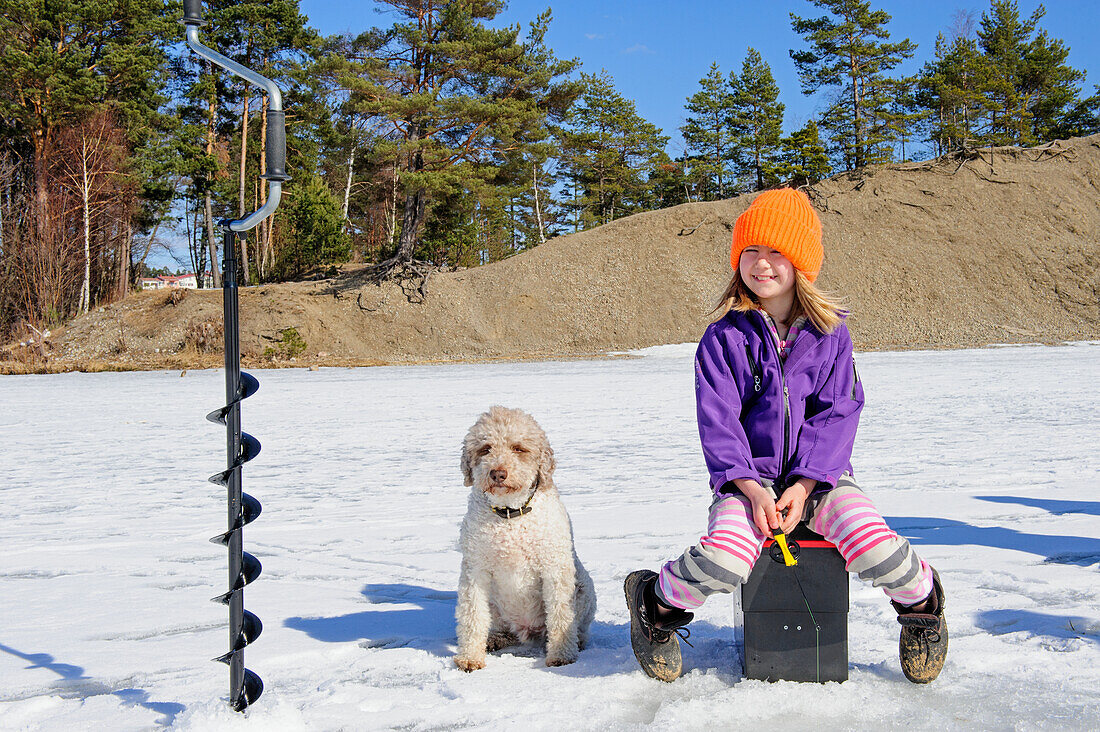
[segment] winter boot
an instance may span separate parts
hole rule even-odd
[[[681,609],[661,620],[656,619],[656,599],[655,588],[657,574],[649,570],[638,570],[629,574],[623,584],[631,623],[631,642],[633,651],[640,665],[648,676],[667,682],[673,681],[681,675],[682,667],[679,637],[687,637],[689,633],[684,627],[693,619],[694,614]]]
[[[915,612],[910,608],[891,601],[898,614],[898,621],[902,626],[899,642],[899,649],[901,665],[904,674],[912,683],[929,683],[937,677],[945,662],[948,646],[948,630],[944,615],[945,598],[938,573],[933,569],[933,590],[929,596],[930,606],[919,612]]]

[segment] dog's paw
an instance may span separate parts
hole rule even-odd
[[[465,672],[470,672],[485,668],[485,662],[484,658],[479,659],[460,656],[456,656],[454,659],[456,665]]]
[[[577,659],[576,655],[571,656],[557,655],[548,655],[546,659],[546,666],[551,667],[557,667],[567,665],[574,663]]]

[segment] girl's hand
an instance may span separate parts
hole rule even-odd
[[[781,514],[786,510],[786,516],[781,523],[782,532],[787,533],[794,529],[803,517],[805,503],[815,482],[804,478],[801,478],[785,490],[775,506],[775,510]]]
[[[768,537],[772,537],[772,530],[781,527],[776,503],[769,492],[756,481],[751,479],[738,479],[733,482],[738,488],[751,502],[753,518],[754,523],[761,533]]]

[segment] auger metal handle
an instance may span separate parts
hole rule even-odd
[[[268,198],[262,207],[241,219],[229,221],[226,226],[235,232],[249,231],[273,213],[280,203],[282,182],[288,179],[285,169],[285,152],[286,146],[285,119],[280,88],[267,78],[202,44],[198,37],[198,28],[203,25],[201,0],[184,0],[184,15],[182,22],[186,28],[186,44],[198,55],[242,78],[265,91],[268,96],[267,127],[265,146],[266,173],[262,177],[269,182]]]

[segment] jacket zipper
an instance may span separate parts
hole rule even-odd
[[[785,377],[785,371],[783,362],[780,352],[776,334],[772,333],[770,326],[765,320],[764,324],[768,335],[768,341],[772,343],[776,354],[780,375],[783,394],[783,439],[780,468],[777,478],[777,484],[786,481],[790,424],[789,392]],[[767,316],[761,312],[761,318],[766,320]]]

